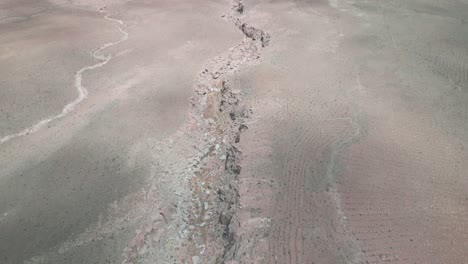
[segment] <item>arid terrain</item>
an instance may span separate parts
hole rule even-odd
[[[376,263],[468,263],[468,0],[217,0],[0,0],[0,264],[50,264],[113,263],[133,264],[166,263],[204,264],[291,263],[303,264]]]

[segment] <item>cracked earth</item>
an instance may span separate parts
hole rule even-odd
[[[155,263],[246,263],[299,263],[465,263],[468,256],[468,71],[468,1],[425,0],[317,0],[313,1],[265,0],[173,1],[157,0],[5,0],[0,3],[0,263],[13,264],[106,263],[138,264]]]

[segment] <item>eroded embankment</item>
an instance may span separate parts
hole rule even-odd
[[[197,263],[202,260],[208,263],[224,263],[232,259],[236,251],[236,242],[232,226],[235,222],[235,212],[238,205],[239,196],[238,191],[238,176],[241,171],[241,152],[238,145],[241,139],[241,134],[247,127],[246,120],[252,112],[249,107],[242,103],[241,91],[229,83],[229,76],[238,70],[248,62],[259,59],[261,50],[268,46],[270,38],[269,34],[246,23],[243,16],[244,6],[241,1],[234,1],[233,7],[223,16],[241,30],[245,36],[244,40],[224,54],[211,61],[197,79],[195,90],[196,94],[192,99],[192,116],[203,137],[204,144],[200,147],[202,154],[193,159],[193,164],[195,175],[192,179],[191,190],[195,199],[193,213],[190,219],[190,226],[191,231],[189,241],[194,242],[189,252],[193,255],[192,262]]]
[[[197,76],[194,86],[194,95],[191,99],[191,122],[161,148],[155,162],[163,173],[158,173],[149,192],[154,199],[154,212],[149,212],[150,220],[139,229],[136,236],[124,251],[124,263],[168,263],[173,261],[177,263],[224,263],[233,258],[237,249],[233,225],[237,224],[235,214],[238,204],[238,176],[241,171],[241,152],[238,145],[243,131],[247,129],[246,120],[251,113],[250,108],[242,103],[241,90],[231,84],[228,78],[243,66],[260,58],[260,51],[268,45],[270,36],[263,31],[246,24],[243,17],[244,6],[241,1],[236,0],[223,17],[242,31],[244,35],[243,41],[207,63],[203,71]]]

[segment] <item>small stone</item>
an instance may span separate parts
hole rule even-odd
[[[191,224],[188,228],[191,230],[193,230],[195,227],[192,225]]]
[[[220,145],[218,144],[217,145],[216,143],[215,148],[217,151],[220,147]]]
[[[183,232],[179,231],[177,232],[179,236],[181,239],[185,237],[184,236]]]
[[[207,210],[209,206],[208,202],[204,202],[204,209]]]
[[[226,155],[222,155],[220,158],[220,160],[226,160]]]
[[[221,214],[219,220],[220,223],[224,225],[229,225],[231,221],[232,217],[229,213],[224,212],[222,213]]]
[[[209,153],[210,149],[209,151],[209,148],[205,148],[204,151],[205,155]]]
[[[200,264],[200,257],[198,256],[192,256],[192,264]]]

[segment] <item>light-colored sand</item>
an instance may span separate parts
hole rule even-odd
[[[238,43],[243,35],[220,15],[230,6],[225,3],[195,3],[175,0],[170,6],[144,1],[114,2],[104,10],[114,22],[107,20],[98,6],[53,5],[47,2],[23,1],[4,4],[10,18],[20,14],[24,19],[2,20],[0,43],[2,58],[0,62],[2,80],[0,105],[2,109],[0,134],[4,137],[32,126],[41,120],[59,114],[67,104],[79,98],[73,109],[52,120],[33,133],[4,141],[0,149],[0,263],[105,263],[118,263],[123,261],[137,230],[149,222],[163,220],[161,212],[169,217],[172,209],[179,201],[175,191],[187,195],[180,178],[172,177],[172,172],[164,179],[167,169],[174,173],[189,165],[184,165],[193,149],[192,140],[184,139],[183,133],[190,116],[189,98],[193,95],[193,83],[207,61]],[[80,68],[82,77],[81,84],[87,91],[87,98],[82,97],[75,84]],[[163,189],[152,195],[154,188],[159,188],[156,180],[162,180]],[[104,55],[105,65],[92,55]],[[93,53],[107,43],[113,43],[100,52]],[[121,32],[128,32],[128,39],[115,43],[127,36]],[[198,29],[193,30],[186,25],[192,25]],[[182,149],[167,147],[176,145]],[[108,55],[113,59],[107,62]]]
[[[468,26],[468,5],[467,1],[407,0],[324,1],[252,0],[201,1],[91,0],[55,1],[10,0],[0,3],[0,139],[0,263],[359,263],[464,263],[467,258],[468,172]]]
[[[257,24],[264,24],[264,29],[271,32],[273,41],[261,64],[237,75],[239,86],[246,88],[254,113],[252,122],[241,141],[244,154],[240,178],[239,247],[233,263],[463,263],[467,257],[468,226],[464,220],[468,212],[466,197],[468,188],[467,177],[467,92],[468,34],[464,26],[468,9],[467,4],[436,1],[274,1],[245,1],[252,8],[247,17]]]
[[[7,135],[1,138],[0,139],[0,144],[2,144],[16,138],[32,134],[48,125],[49,123],[62,118],[73,111],[88,95],[88,90],[83,85],[83,73],[99,68],[107,64],[112,58],[112,54],[106,55],[102,54],[106,49],[127,40],[128,38],[128,33],[123,28],[126,26],[124,22],[118,19],[113,18],[108,14],[103,14],[103,18],[110,21],[118,24],[118,30],[123,34],[122,38],[114,42],[105,43],[93,52],[92,55],[99,62],[95,64],[86,66],[77,71],[74,77],[74,86],[78,93],[78,97],[65,105],[60,113],[50,116],[39,121],[31,126],[24,129],[19,132]],[[100,13],[106,13],[102,9]]]

